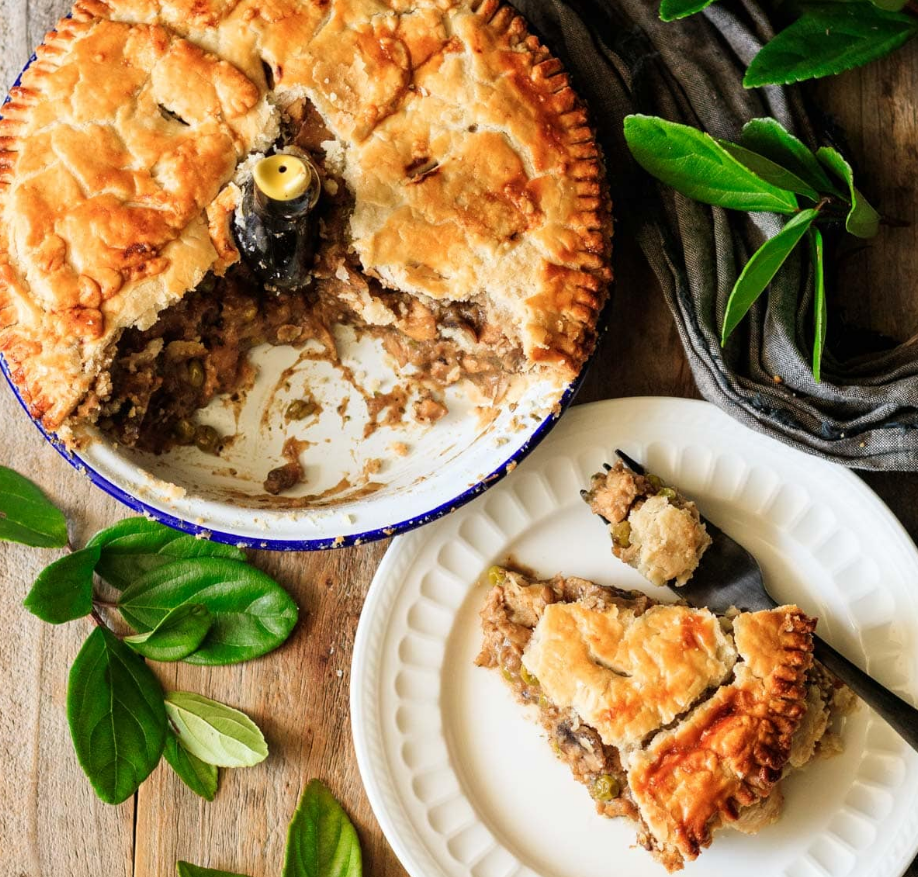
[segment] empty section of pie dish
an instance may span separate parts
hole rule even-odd
[[[506,473],[547,432],[570,400],[593,348],[610,277],[611,215],[600,155],[584,111],[561,68],[513,11],[491,0],[442,4],[350,0],[332,8],[306,0],[189,2],[185,0],[81,0],[42,45],[4,106],[0,158],[0,352],[5,376],[35,423],[76,466],[119,499],[168,523],[218,539],[279,548],[321,548],[379,538],[425,522],[458,506]],[[313,169],[321,194],[303,225],[308,237],[300,273],[266,272],[265,261],[248,261],[255,173],[266,155],[287,155]]]

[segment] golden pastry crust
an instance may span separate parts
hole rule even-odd
[[[364,270],[391,287],[425,298],[484,301],[492,318],[515,332],[531,369],[545,363],[561,384],[576,375],[595,344],[595,326],[610,278],[611,216],[599,152],[584,111],[558,61],[529,34],[521,17],[495,0],[460,2],[349,0],[329,6],[317,0],[78,0],[73,16],[50,35],[4,111],[0,160],[0,347],[31,410],[52,430],[62,424],[111,357],[113,344],[125,326],[146,326],[212,269],[221,272],[234,258],[226,200],[214,203],[242,159],[268,145],[277,133],[271,100],[285,106],[305,95],[316,106],[344,150],[344,176],[356,199],[350,231]],[[160,105],[190,125],[160,115]]]
[[[230,65],[158,25],[135,25],[88,19],[65,19],[48,38],[3,111],[0,135],[0,348],[31,412],[50,428],[57,428],[89,388],[110,355],[112,344],[124,327],[151,325],[159,311],[198,283],[217,256],[203,213],[234,173],[238,159],[272,136],[273,111],[255,84]]]
[[[705,691],[724,682],[732,668],[737,654],[714,615],[707,610],[675,605],[657,605],[636,616],[634,611],[614,604],[600,612],[577,603],[556,603],[545,607],[522,660],[525,666],[539,681],[546,696],[559,707],[574,709],[581,718],[597,730],[605,744],[625,748],[639,744],[646,735],[663,727],[692,706]]]
[[[812,664],[812,635],[816,622],[794,605],[773,610],[739,615],[734,621],[735,642],[742,662],[737,664],[734,683],[722,687],[671,730],[658,734],[647,748],[632,755],[628,767],[628,783],[646,825],[665,855],[694,859],[711,841],[713,829],[738,820],[743,809],[768,796],[788,765],[794,736],[807,711],[806,675]]]

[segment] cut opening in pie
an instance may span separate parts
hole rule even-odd
[[[503,400],[515,377],[522,375],[527,367],[519,335],[507,319],[501,320],[492,303],[482,296],[465,301],[437,300],[384,287],[378,278],[364,271],[348,240],[353,198],[333,158],[339,147],[314,107],[304,98],[287,109],[287,134],[279,149],[293,147],[307,154],[322,177],[324,193],[310,221],[316,223],[318,238],[313,264],[299,289],[267,289],[244,261],[235,261],[221,277],[210,273],[196,289],[165,310],[148,330],[127,329],[119,340],[110,369],[96,382],[105,392],[97,392],[84,407],[106,433],[123,445],[157,453],[193,443],[206,452],[218,454],[225,437],[197,421],[196,414],[220,394],[241,398],[255,378],[247,353],[259,344],[302,346],[312,343],[313,356],[339,361],[334,329],[338,324],[378,337],[402,376],[418,385],[421,402],[403,415],[432,423],[446,412],[441,391],[462,380],[475,387],[483,403],[494,406]],[[294,486],[297,481],[272,470],[264,487],[272,494]],[[287,407],[287,419],[302,419],[318,412],[307,398]],[[437,171],[430,162],[423,168],[406,168],[406,185]]]
[[[639,843],[670,871],[679,870],[711,843],[713,831],[724,826],[752,834],[779,818],[781,807],[780,779],[790,770],[839,751],[838,723],[856,704],[853,694],[812,659],[812,631],[816,623],[795,606],[722,617],[681,604],[662,604],[640,592],[600,586],[579,578],[558,576],[546,582],[514,569],[495,567],[489,572],[491,587],[482,611],[483,646],[477,664],[497,669],[520,702],[532,708],[555,753],[588,790],[601,816],[626,816],[637,823]]]

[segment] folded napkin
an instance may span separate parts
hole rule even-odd
[[[804,247],[792,254],[776,280],[721,350],[719,329],[728,296],[749,255],[782,226],[781,218],[768,214],[748,215],[697,204],[656,183],[631,160],[622,133],[622,120],[628,113],[647,113],[702,128],[717,137],[736,139],[746,120],[770,115],[811,145],[816,145],[813,124],[797,88],[744,89],[741,82],[746,65],[774,32],[763,10],[751,0],[716,3],[704,12],[678,22],[664,23],[658,19],[658,0],[512,0],[554,52],[564,61],[579,92],[584,95],[607,160],[620,234],[634,234],[659,281],[674,317],[701,395],[747,425],[810,453],[853,467],[876,470],[918,470],[918,347],[907,345],[840,363],[826,349],[821,385],[814,381],[811,370],[813,275]],[[635,294],[623,283],[617,294]]]

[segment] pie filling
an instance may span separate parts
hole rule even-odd
[[[221,394],[240,399],[256,377],[246,353],[261,344],[319,347],[322,357],[338,363],[334,327],[342,325],[377,336],[396,364],[401,378],[408,377],[423,391],[413,413],[418,421],[431,422],[446,413],[441,391],[462,379],[472,382],[491,406],[504,398],[513,377],[524,372],[525,360],[520,342],[486,301],[438,301],[386,288],[376,278],[364,272],[355,253],[348,246],[348,222],[354,202],[333,160],[336,142],[313,107],[304,98],[288,109],[282,149],[292,146],[308,154],[323,178],[323,195],[311,218],[318,232],[313,266],[301,289],[268,290],[244,262],[238,261],[222,276],[208,275],[199,287],[160,314],[157,322],[146,331],[130,328],[122,334],[108,372],[100,378],[81,412],[119,443],[158,454],[180,445],[196,444],[201,451],[218,454],[228,437],[196,422],[196,413]],[[299,480],[274,470],[264,484],[271,494],[290,488]],[[293,401],[285,413],[288,420],[304,419],[316,410],[310,399]],[[435,168],[407,168],[405,173],[436,173]],[[290,476],[296,466],[281,467]]]
[[[711,842],[712,831],[723,825],[751,834],[779,818],[782,798],[779,781],[787,771],[841,750],[836,725],[857,704],[853,694],[811,658],[810,632],[815,623],[794,607],[718,618],[707,610],[661,604],[640,592],[601,586],[570,576],[540,582],[527,573],[496,567],[488,573],[492,586],[482,611],[483,646],[476,663],[498,669],[520,702],[532,707],[555,753],[588,790],[601,816],[627,816],[638,824],[638,841],[670,871],[679,869]]]

